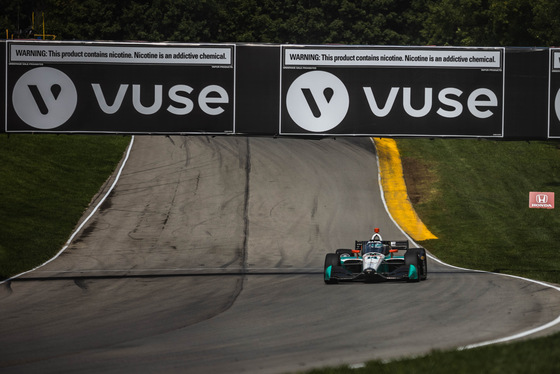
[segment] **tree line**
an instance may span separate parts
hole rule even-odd
[[[43,32],[43,19],[46,33],[56,35],[56,40],[134,40],[156,42],[165,41],[188,42],[247,42],[270,43],[398,45],[512,46],[549,46],[560,45],[560,3],[556,0],[315,0],[127,0],[117,1],[95,0],[0,0],[1,8],[0,20],[8,38],[26,38]]]

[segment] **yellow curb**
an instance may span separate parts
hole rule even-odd
[[[438,239],[426,227],[416,213],[408,197],[407,191],[405,183],[400,155],[395,140],[384,138],[373,138],[377,151],[379,163],[381,182],[387,207],[391,215],[400,227],[416,241],[421,241],[431,239]]]

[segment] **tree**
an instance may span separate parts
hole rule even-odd
[[[531,26],[528,30],[536,45],[547,46],[560,46],[560,3],[556,0],[534,0],[532,9],[533,17]]]
[[[3,11],[0,20],[5,28],[15,31],[19,26],[22,30],[31,25],[31,13],[36,12],[36,19],[44,11],[47,33],[56,34],[58,40],[129,40],[195,42],[254,42],[316,44],[415,45],[501,46],[560,45],[560,2],[553,0],[309,0],[188,0],[124,0],[117,2],[97,0],[1,0]]]
[[[560,3],[554,0],[444,0],[440,1],[431,1],[428,5],[429,12],[422,33],[429,44],[444,45],[470,45],[493,46],[533,46],[537,45],[546,46],[554,45],[560,42]]]
[[[422,34],[426,39],[428,44],[441,45],[467,45],[465,46],[490,44],[488,27],[489,23],[488,1],[484,0],[444,0],[440,1],[434,1],[428,4],[429,14],[426,19]]]
[[[0,23],[2,26],[2,32],[8,31],[8,38],[33,38],[33,35],[36,30],[33,29],[33,14],[36,10],[34,7],[34,1],[28,0],[0,0],[0,8],[2,11],[0,14]],[[37,22],[36,27],[40,26]]]

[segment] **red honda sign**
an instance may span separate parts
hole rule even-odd
[[[530,192],[529,201],[529,208],[553,209],[554,209],[554,192]]]

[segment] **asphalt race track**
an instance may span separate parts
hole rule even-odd
[[[489,274],[457,270],[430,262],[428,280],[420,283],[345,284],[325,286],[322,277],[324,254],[337,248],[352,248],[355,239],[368,239],[374,227],[379,227],[385,239],[406,239],[386,213],[380,197],[375,152],[369,138],[312,140],[227,137],[143,137],[136,137],[129,160],[114,191],[65,252],[53,262],[10,282],[0,285],[0,371],[4,373],[175,373],[228,372],[272,373],[307,370],[316,367],[426,353],[435,348],[453,348],[515,334],[553,321],[560,313],[560,293],[541,285]]]

